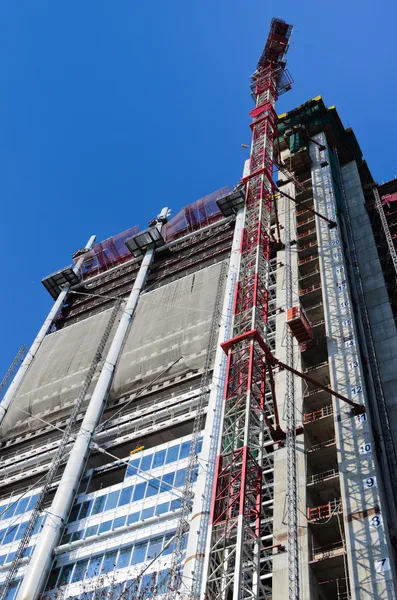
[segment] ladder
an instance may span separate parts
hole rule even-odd
[[[374,188],[375,205],[378,211],[383,229],[386,238],[389,251],[393,264],[396,275],[397,275],[397,255],[394,244],[392,239],[387,221],[379,194],[378,188]]]
[[[26,346],[22,345],[18,351],[14,359],[6,373],[0,383],[0,394],[5,390],[11,378],[19,363],[22,359],[26,352]]]

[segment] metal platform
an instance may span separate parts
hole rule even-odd
[[[235,190],[229,194],[217,200],[217,204],[223,216],[228,217],[237,214],[238,210],[244,205],[245,199],[245,192],[244,188],[239,190]]]
[[[159,248],[165,244],[164,238],[159,230],[155,227],[151,227],[139,233],[132,237],[128,238],[125,242],[125,244],[132,255],[136,258],[145,254],[147,250]]]
[[[65,285],[68,284],[72,286],[77,285],[81,280],[81,275],[74,273],[73,266],[69,266],[49,275],[42,280],[42,283],[47,290],[49,292],[53,299],[57,298]]]

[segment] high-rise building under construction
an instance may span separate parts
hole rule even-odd
[[[144,232],[135,227],[95,245],[94,237],[73,256],[73,264],[44,278],[43,284],[56,302],[0,403],[0,599],[142,600],[147,598],[197,600],[382,600],[396,598],[397,486],[397,365],[396,292],[397,180],[376,186],[352,129],[344,129],[335,107],[327,108],[320,96],[277,118],[274,102],[292,84],[284,63],[292,27],[275,18],[251,84],[253,98],[251,155],[238,186],[222,189],[188,206],[172,218],[165,207]]]

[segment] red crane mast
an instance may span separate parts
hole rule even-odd
[[[273,180],[274,146],[277,134],[277,119],[275,104],[279,94],[290,88],[291,81],[285,67],[284,57],[287,52],[292,26],[279,19],[273,19],[266,44],[252,79],[251,87],[256,106],[251,112],[252,139],[249,174],[242,180],[245,186],[245,217],[238,278],[234,301],[232,336],[223,346],[227,356],[227,370],[225,387],[223,424],[220,453],[217,458],[215,484],[212,503],[209,560],[206,596],[212,600],[240,600],[257,599],[261,596],[260,559],[263,548],[261,542],[263,461],[264,447],[278,434],[284,436],[279,427],[275,401],[273,396],[274,427],[265,414],[265,389],[274,389],[271,368],[268,364],[267,343],[269,267],[271,248],[271,218],[274,194],[276,187]]]

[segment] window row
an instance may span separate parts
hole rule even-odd
[[[164,594],[169,591],[169,585],[170,571],[166,569],[150,574],[144,574],[140,580],[136,579],[129,580],[121,583],[115,583],[109,586],[100,588],[90,591],[85,591],[77,595],[69,596],[64,600],[95,600],[99,598],[102,600],[117,600],[121,597],[126,600],[130,600],[138,598],[141,600]],[[59,597],[57,591],[44,593],[41,600],[55,600]],[[181,585],[181,577],[178,573],[177,588],[179,589]]]
[[[25,521],[19,524],[12,524],[7,528],[0,530],[0,545],[5,545],[18,540],[22,539],[28,525],[29,521]],[[43,523],[45,517],[41,516],[37,521],[32,533],[33,536],[38,533]]]
[[[128,525],[141,521],[143,521],[154,516],[158,516],[178,509],[181,507],[181,500],[178,498],[168,502],[159,504],[148,508],[144,508],[140,511],[108,520],[104,520],[99,524],[91,525],[77,531],[66,533],[61,540],[61,544],[67,544],[74,541],[87,538],[93,536]]]
[[[145,481],[96,497],[75,505],[72,509],[68,523],[87,518],[131,503],[151,497],[163,492],[167,492],[171,491],[173,487],[183,487],[186,476],[186,467],[173,472],[164,474],[162,477]],[[194,482],[197,477],[197,469],[193,480]]]
[[[148,471],[176,461],[184,459],[190,455],[191,442],[190,440],[176,445],[170,446],[169,448],[160,450],[150,454],[131,460],[128,465],[126,474],[126,478],[130,477],[136,474],[139,468],[142,471]],[[197,454],[201,453],[202,445],[202,440],[200,439],[197,449]]]
[[[37,503],[39,498],[39,494],[31,496],[25,496],[17,500],[10,498],[6,504],[0,506],[0,520],[4,520],[18,515],[23,514],[31,510],[35,507]]]
[[[141,563],[147,560],[153,560],[160,554],[165,556],[173,552],[174,541],[171,541],[176,533],[172,533],[158,536],[134,543],[119,549],[115,549],[90,557],[82,559],[74,563],[55,568],[51,573],[46,587],[46,591],[69,584],[89,579],[98,576],[102,576],[112,572],[118,570]]]
[[[14,559],[16,555],[16,551],[7,554],[1,555],[0,556],[0,566],[13,562]],[[32,555],[35,546],[29,546],[24,550],[23,557],[24,558]]]

